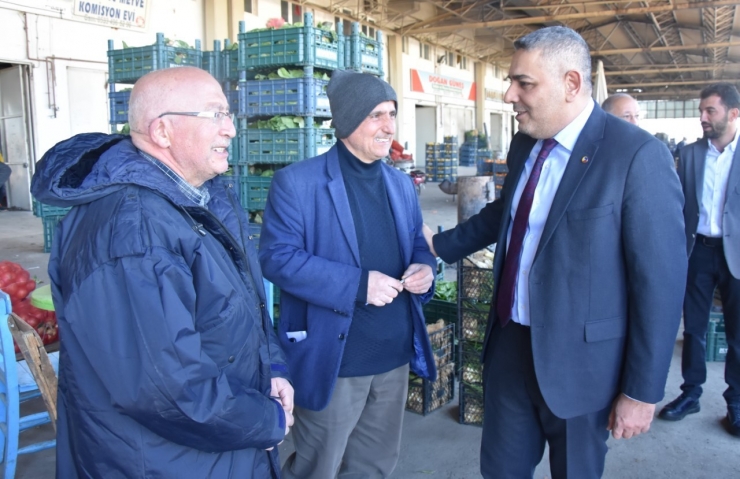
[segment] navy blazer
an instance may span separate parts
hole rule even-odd
[[[298,406],[319,411],[328,405],[338,375],[346,337],[349,331],[362,271],[355,228],[335,145],[325,154],[296,163],[276,172],[270,190],[264,215],[259,254],[264,276],[281,289],[281,310],[278,337],[287,357],[295,392],[295,401]],[[429,250],[422,232],[422,216],[415,190],[408,176],[383,163],[382,172],[395,221],[400,252],[405,268],[414,263],[428,264],[435,270],[436,260]],[[435,364],[421,306],[433,296],[433,288],[424,295],[411,295],[415,358],[411,364],[412,370],[424,377],[436,378]],[[306,332],[305,340],[292,342],[286,337],[288,332]]]
[[[576,143],[555,196],[529,275],[531,335],[535,370],[544,399],[555,415],[565,419],[607,408],[620,392],[643,402],[656,403],[661,401],[680,318],[687,271],[687,260],[682,212],[683,198],[671,155],[665,145],[644,131],[605,112],[596,104]],[[507,160],[510,172],[505,181],[500,199],[488,205],[465,223],[434,237],[435,251],[448,263],[489,245],[497,242],[493,273],[496,286],[502,273],[513,193],[536,140],[520,132],[513,138]],[[494,293],[485,343],[497,318]],[[486,394],[496,394],[495,385],[486,384]]]
[[[686,201],[684,209],[684,215],[686,226],[687,250],[690,255],[694,245],[698,226],[700,207],[702,200],[706,159],[708,148],[708,139],[703,139],[679,149],[678,171]],[[733,158],[728,180],[724,209],[724,214],[722,218],[723,250],[730,271],[733,277],[740,278],[740,241],[738,237],[740,233],[740,148],[736,148]]]

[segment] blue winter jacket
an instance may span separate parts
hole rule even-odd
[[[61,337],[58,408],[57,477],[127,478],[144,477],[196,478],[279,478],[279,463],[276,445],[284,438],[285,416],[278,402],[269,398],[271,377],[287,377],[286,363],[271,327],[255,248],[248,234],[247,221],[230,182],[218,177],[206,183],[212,196],[205,209],[192,203],[165,174],[140,154],[126,136],[84,133],[54,146],[39,163],[32,184],[32,193],[42,203],[74,207],[57,228],[48,266]]]

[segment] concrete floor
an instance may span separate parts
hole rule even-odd
[[[724,363],[708,363],[708,379],[702,401],[702,411],[676,423],[655,420],[649,433],[629,440],[610,440],[604,478],[722,478],[740,477],[740,439],[726,433],[724,421],[726,410],[721,394],[724,389]],[[457,397],[453,402],[425,417],[409,412],[405,413],[401,457],[392,477],[400,479],[426,478],[466,479],[480,477],[478,463],[481,428],[458,424]],[[28,269],[38,280],[48,283],[47,264],[49,255],[43,253],[43,237],[41,221],[29,212],[0,211],[0,260],[14,260]],[[434,184],[427,184],[420,197],[425,220],[434,229],[438,224],[450,229],[457,223],[456,204]],[[16,477],[24,479],[53,479],[55,470],[54,449],[19,458]],[[666,389],[666,397],[657,409],[677,396],[681,382],[680,369],[681,334],[679,333]],[[546,452],[542,462],[535,471],[535,479],[549,478],[549,463]],[[41,439],[52,434],[50,425],[23,434]],[[283,459],[293,450],[290,435],[280,448]],[[472,168],[460,168],[460,175],[473,174]],[[454,279],[454,271],[448,269],[448,279]]]

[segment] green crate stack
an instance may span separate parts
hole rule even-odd
[[[706,339],[706,362],[725,362],[728,349],[723,313],[719,312],[711,312]]]
[[[164,33],[156,33],[155,44],[139,47],[125,47],[121,49],[114,49],[114,40],[108,40],[108,70],[110,113],[111,132],[127,132],[125,126],[128,122],[128,100],[131,86],[140,78],[149,72],[171,67],[184,66],[203,67],[203,56],[200,40],[195,40],[195,47],[173,45],[165,40]]]
[[[63,217],[68,213],[71,208],[69,207],[60,207],[48,205],[40,202],[33,198],[32,203],[33,215],[41,219],[43,225],[44,239],[44,252],[49,253],[51,249],[54,237],[56,226]]]
[[[426,177],[427,181],[436,182],[441,182],[445,180],[456,182],[458,173],[458,150],[456,137],[446,136],[443,143],[428,143],[426,147]]]
[[[314,73],[321,76],[343,66],[344,42],[341,34],[315,27],[312,13],[305,13],[303,26],[274,29],[263,29],[247,32],[243,21],[239,25],[239,47],[235,55],[232,50],[223,61],[225,68],[225,78],[231,81],[237,80],[239,94],[237,136],[232,142],[230,161],[235,175],[240,178],[240,197],[243,207],[250,212],[250,217],[261,216],[269,191],[272,173],[285,166],[327,152],[335,142],[333,129],[322,127],[331,118],[328,108],[311,88],[325,88],[326,80],[315,80]],[[277,130],[256,127],[257,121],[268,120],[275,116],[303,117],[304,127]],[[301,78],[254,79],[278,70],[279,68],[304,70]],[[293,86],[306,87],[306,98],[293,90]],[[311,104],[311,108],[303,108],[303,101]],[[312,116],[292,113],[299,110]],[[301,103],[300,110],[293,102]]]
[[[458,354],[460,365],[458,369],[458,376],[460,380],[460,404],[459,419],[462,424],[482,425],[483,415],[483,389],[481,357],[484,337],[486,332],[493,293],[493,269],[480,267],[466,259],[458,263],[458,310],[459,318],[458,329],[459,349]]]

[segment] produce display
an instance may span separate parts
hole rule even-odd
[[[11,300],[12,311],[32,327],[36,329],[44,344],[50,344],[58,340],[58,329],[55,312],[40,309],[32,305],[30,295],[36,288],[37,283],[21,265],[8,261],[0,261],[0,289],[9,295]],[[16,354],[20,352],[19,347],[15,345]]]
[[[437,380],[433,382],[410,373],[409,378],[409,385],[406,409],[421,414],[425,415],[450,402],[454,396],[454,380],[455,372],[453,359],[454,333],[454,324],[446,324],[442,318],[435,322],[427,325],[427,329],[434,354],[437,370]]]

